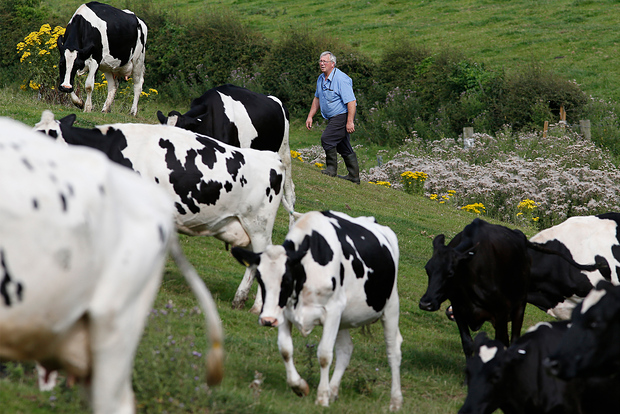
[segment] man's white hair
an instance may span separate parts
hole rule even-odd
[[[324,51],[326,52],[321,53],[320,58],[321,58],[326,55],[330,55],[330,60],[336,65],[337,60],[335,55],[329,51]]]

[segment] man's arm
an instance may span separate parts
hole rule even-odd
[[[352,133],[355,132],[354,120],[356,112],[356,102],[355,100],[347,103],[347,108],[348,112],[347,119],[346,129],[348,133]]]
[[[309,131],[312,127],[314,114],[315,115],[316,114],[320,107],[319,98],[315,97],[314,98],[311,105],[310,111],[307,118],[306,122],[306,126]]]

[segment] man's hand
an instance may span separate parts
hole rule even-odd
[[[354,123],[353,121],[347,121],[346,128],[346,129],[348,133],[352,133],[355,132],[355,128]]]
[[[306,121],[306,128],[309,130],[311,130],[313,124],[313,120],[312,117],[309,116]]]

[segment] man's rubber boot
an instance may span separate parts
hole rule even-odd
[[[335,177],[337,173],[337,152],[336,148],[332,148],[326,151],[326,168],[320,172],[331,177]]]
[[[346,166],[349,173],[345,176],[338,175],[338,177],[352,182],[359,185],[360,184],[359,171],[358,161],[355,152],[342,157],[343,158]]]

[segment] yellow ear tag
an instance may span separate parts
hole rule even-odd
[[[246,267],[249,267],[251,265],[246,261],[244,260],[243,262]]]

